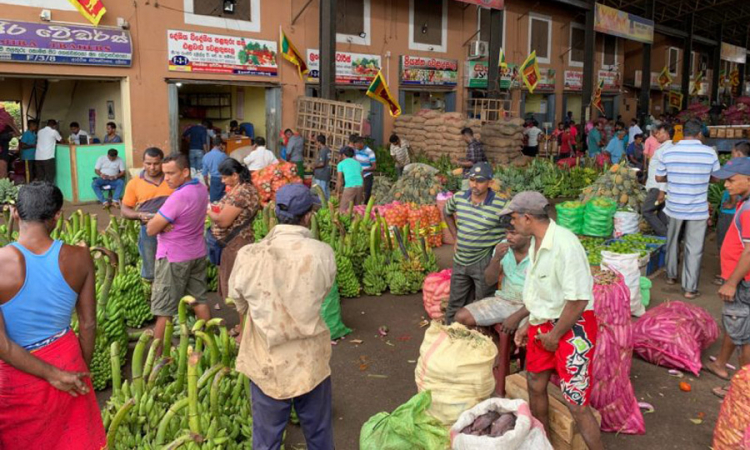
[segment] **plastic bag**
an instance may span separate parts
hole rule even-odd
[[[338,286],[337,282],[335,280],[330,293],[326,296],[321,309],[321,315],[329,329],[333,340],[338,339],[352,332],[352,330],[345,326],[341,317],[340,298]]]
[[[646,277],[641,276],[640,281],[641,302],[645,308],[650,305],[650,291],[652,287],[652,281]]]
[[[614,237],[618,238],[624,235],[638,233],[640,230],[640,216],[637,212],[621,211],[617,211],[614,216]]]
[[[582,234],[590,236],[601,237],[608,237],[612,235],[614,227],[613,222],[614,215],[617,210],[617,203],[612,199],[600,197],[595,197],[586,203],[584,217],[584,225]]]
[[[547,438],[541,423],[532,416],[528,404],[523,400],[515,399],[491,398],[462,413],[450,431],[453,450],[549,450],[553,448]],[[477,417],[494,410],[499,413],[514,412],[517,416],[515,427],[499,437],[479,436],[474,436],[460,433],[462,429],[474,422]]]
[[[581,234],[584,226],[585,205],[579,202],[564,202],[556,205],[557,217],[556,223],[566,228],[576,234]]]
[[[450,284],[452,269],[446,269],[442,271],[428,275],[423,284],[423,302],[425,310],[431,319],[436,320],[441,320],[444,316],[444,311],[443,304],[447,302],[450,294]]]
[[[705,310],[697,306],[678,301],[664,303],[646,312],[634,325],[634,352],[643,359],[653,364],[666,367],[689,371],[698,376],[702,366],[701,359],[701,351],[711,345],[719,336],[719,329],[713,317]]]
[[[444,450],[448,445],[449,441],[448,432],[438,420],[426,413],[431,403],[431,391],[424,391],[412,397],[409,401],[395,409],[390,415],[384,411],[373,416],[363,425],[360,435],[360,450]]]
[[[598,332],[592,368],[592,377],[591,405],[600,412],[602,420],[601,427],[602,431],[630,434],[645,434],[645,424],[630,380],[633,346],[633,328],[630,316],[630,292],[622,275],[617,272],[617,283],[602,285],[595,282],[593,290],[594,296],[594,310],[598,323]]]
[[[746,365],[744,368],[740,369],[732,379],[729,390],[723,401],[714,431],[712,449],[720,450],[750,449],[750,365]]]
[[[415,372],[415,379],[419,393],[426,390],[432,391],[432,405],[428,412],[447,426],[451,426],[462,412],[489,398],[495,387],[495,381],[492,370],[497,353],[497,347],[490,338],[474,330],[470,330],[458,323],[454,323],[450,326],[445,326],[433,321],[427,330],[420,351],[420,355]]]
[[[604,270],[610,269],[621,274],[629,291],[631,315],[638,317],[642,316],[645,312],[645,308],[641,302],[640,283],[640,274],[639,259],[640,255],[636,253],[630,254],[623,254],[615,253],[603,250],[601,252],[602,258],[601,265]]]

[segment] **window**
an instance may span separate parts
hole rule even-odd
[[[680,51],[678,48],[673,47],[669,47],[668,49],[667,62],[669,74],[673,76],[677,76],[678,72],[678,68]]]
[[[370,14],[371,0],[338,0],[336,5],[337,33],[337,42],[348,43],[353,43],[361,45],[370,45]]]
[[[569,66],[583,67],[584,63],[585,50],[585,29],[584,25],[576,23],[571,23],[570,32]]]
[[[221,17],[238,20],[247,21],[251,21],[251,6],[249,1],[240,0],[235,2],[235,9],[233,13],[225,13],[223,9],[223,1],[213,0],[193,0],[194,6],[194,13],[198,15]]]
[[[205,0],[183,0],[184,14],[184,22],[188,24],[220,28],[231,31],[260,32],[260,0],[236,0],[234,14],[225,14],[223,11],[223,1]]]
[[[536,51],[537,60],[541,63],[549,64],[551,52],[551,18],[534,14],[529,14],[530,19],[529,30],[529,53]]]
[[[486,42],[490,42],[491,18],[491,10],[486,8],[478,7],[478,28],[479,30],[478,39]],[[502,19],[499,24],[500,26],[500,36],[501,42],[500,47],[504,48],[504,40],[505,22],[506,16],[504,11],[501,11]]]
[[[410,13],[409,48],[413,50],[418,50],[442,52],[447,51],[447,11],[448,7],[447,0],[438,1],[432,0],[410,0]]]
[[[612,67],[617,65],[617,37],[608,35],[603,35],[603,54],[602,65],[605,66]]]

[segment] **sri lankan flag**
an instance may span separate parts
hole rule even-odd
[[[677,110],[681,110],[682,108],[683,94],[677,91],[670,91],[668,97],[669,106]]]
[[[97,26],[103,15],[107,12],[101,0],[68,0],[79,12],[95,26]]]
[[[602,93],[604,84],[604,80],[600,79],[592,100],[592,105],[603,115],[605,114],[602,101]]]
[[[660,74],[658,78],[658,82],[660,86],[661,90],[663,90],[671,85],[673,80],[669,73],[668,67],[664,65],[664,67]]]
[[[508,66],[505,55],[504,51],[501,48],[499,58],[499,67],[502,68],[507,68]]]
[[[520,70],[525,84],[528,89],[529,93],[532,93],[537,86],[540,78],[540,73],[535,51],[532,52],[521,66]]]
[[[305,59],[291,42],[282,30],[280,29],[279,47],[282,55],[288,61],[297,66],[298,72],[302,80],[309,70],[305,61]]]
[[[387,106],[392,117],[398,117],[401,113],[401,108],[390,92],[385,79],[384,78],[380,70],[377,75],[373,80],[366,92],[367,96],[376,100]]]
[[[694,80],[693,83],[691,91],[691,95],[696,95],[700,92],[703,78],[703,71],[699,71]]]

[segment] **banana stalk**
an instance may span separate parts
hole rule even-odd
[[[143,370],[143,354],[145,350],[146,343],[153,337],[153,331],[149,329],[144,331],[135,347],[132,359],[132,365],[131,369],[132,373],[132,380],[133,392],[136,398],[140,398],[144,391]]]
[[[164,444],[166,431],[171,420],[183,409],[188,405],[189,399],[187,398],[182,398],[173,404],[166,413],[160,422],[158,428],[155,441],[155,445],[159,446]]]
[[[201,427],[198,406],[198,376],[197,371],[201,356],[201,353],[192,353],[188,359],[187,375],[188,395],[188,420],[190,431],[199,435],[201,432]]]
[[[111,449],[115,449],[115,440],[119,426],[125,416],[129,411],[135,404],[135,400],[131,398],[126,402],[125,402],[117,412],[110,425],[107,435],[107,447]]]
[[[120,353],[119,341],[115,341],[111,344],[110,351],[111,364],[112,378],[112,397],[117,398],[121,390]]]
[[[166,325],[164,336],[162,356],[165,358],[171,358],[172,337],[174,329],[171,319],[168,319]]]
[[[142,379],[147,379],[149,376],[153,367],[154,361],[158,347],[161,345],[162,340],[157,338],[153,340],[147,356],[145,365],[143,371]]]
[[[214,376],[209,395],[210,410],[213,417],[219,417],[219,394],[220,390],[219,388],[222,378],[227,375],[232,371],[228,367],[224,367]]]

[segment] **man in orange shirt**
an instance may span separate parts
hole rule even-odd
[[[123,217],[133,220],[139,220],[141,224],[138,247],[142,260],[141,277],[150,282],[154,280],[155,257],[157,246],[157,236],[147,236],[145,225],[155,214],[173,191],[167,184],[162,169],[163,151],[155,146],[144,150],[143,163],[143,169],[140,176],[129,181],[126,187],[122,203],[121,213]]]

